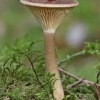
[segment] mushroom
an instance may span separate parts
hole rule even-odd
[[[57,80],[54,85],[54,89],[55,87],[53,94],[56,99],[57,100],[62,100],[64,97],[64,92],[62,86],[62,84],[60,80],[60,76],[59,74],[58,67],[56,59],[55,50],[55,45],[54,34],[56,29],[59,25],[63,19],[69,12],[71,9],[78,5],[78,2],[75,0],[46,0],[48,1],[42,0],[20,0],[20,2],[28,7],[29,9],[34,15],[37,19],[41,25],[43,29],[44,33],[44,37],[45,51],[45,63],[47,72],[50,72],[51,74],[55,74],[55,76],[57,79]]]

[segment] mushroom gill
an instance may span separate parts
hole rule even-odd
[[[52,8],[40,7],[42,8],[37,7],[27,6],[37,19],[41,25],[44,31],[44,32],[48,33],[46,32],[53,33],[54,33],[56,29],[59,25],[63,19],[69,12],[72,8],[73,7],[67,8]]]

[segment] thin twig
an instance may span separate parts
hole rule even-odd
[[[58,68],[59,72],[69,76],[79,81],[83,79],[79,78],[76,76],[67,72],[60,68]],[[87,85],[94,85],[94,82],[89,81],[85,79],[86,80],[81,81]],[[100,85],[98,84],[96,85],[100,87]]]
[[[81,83],[82,83],[82,82],[85,78],[82,79],[66,87],[67,90],[68,88],[68,90],[77,85]]]
[[[100,93],[99,88],[95,82],[94,85],[98,98],[100,100]]]
[[[76,76],[71,74],[60,68],[57,69],[62,73],[72,77],[73,78],[77,80],[81,80]]]
[[[83,54],[83,51],[76,53],[71,55],[70,57],[63,60],[58,63],[58,67],[59,66],[64,63],[73,58],[79,56]]]

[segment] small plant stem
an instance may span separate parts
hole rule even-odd
[[[75,57],[79,56],[83,54],[83,51],[76,53],[71,55],[70,57],[63,60],[58,63],[58,66],[62,65],[62,64]]]
[[[42,85],[42,84],[39,80],[38,76],[35,70],[33,63],[28,55],[26,55],[26,56],[31,64],[33,71],[39,84]]]
[[[55,74],[55,78],[57,78],[56,82],[54,83],[54,87],[55,89],[53,93],[55,98],[57,99],[55,100],[62,100],[64,98],[64,94],[61,81],[60,82],[60,77],[58,69],[57,61],[56,61],[55,46],[54,33],[44,33],[44,37],[45,49],[45,63],[47,72],[50,72],[51,74]]]
[[[100,70],[97,75],[97,79],[96,83],[98,84],[99,82]]]
[[[79,81],[83,79],[79,78],[76,76],[67,72],[64,70],[60,68],[59,67],[59,72],[69,76]],[[87,85],[94,85],[94,82],[93,82],[86,80],[81,81]],[[100,85],[98,84],[96,85],[100,87]]]

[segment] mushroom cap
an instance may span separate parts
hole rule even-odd
[[[75,0],[50,0],[50,2],[48,1],[47,3],[46,0],[20,0],[20,2],[26,5],[34,6],[43,7],[53,7],[51,8],[55,7],[53,8],[58,7],[74,7],[80,4]]]
[[[37,19],[41,25],[43,29],[44,33],[55,33],[56,28],[57,28],[65,16],[69,13],[71,9],[78,5],[78,2],[75,0],[50,0],[47,2],[44,0],[20,0],[20,2],[27,6],[29,9],[34,15]]]

